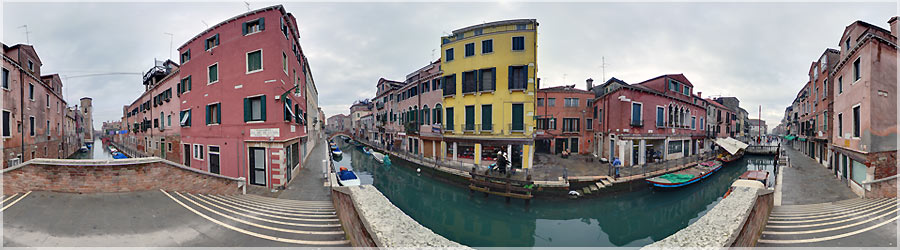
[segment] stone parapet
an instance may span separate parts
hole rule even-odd
[[[368,185],[360,186],[347,186],[333,187],[333,191],[348,195],[352,199],[353,213],[358,216],[359,220],[358,226],[357,230],[353,228],[346,228],[349,224],[345,224],[345,232],[358,232],[357,237],[369,236],[377,247],[414,247],[418,248],[427,247],[433,247],[463,249],[472,249],[447,239],[433,232],[429,229],[421,225],[395,206],[379,191],[374,186]],[[366,242],[365,238],[351,241]]]
[[[192,193],[217,194],[242,194],[245,183],[244,178],[234,178],[211,173],[188,167],[156,157],[111,160],[81,160],[59,159],[34,159],[2,171],[3,177],[3,195],[33,191],[45,191],[79,193],[93,193],[124,192],[165,190]]]
[[[697,221],[687,227],[664,239],[646,246],[641,249],[663,249],[688,247],[693,248],[720,248],[733,246],[741,236],[741,232],[754,230],[745,230],[745,223],[756,225],[753,221],[762,220],[763,226],[768,217],[768,211],[753,212],[757,205],[758,197],[767,195],[771,199],[770,190],[747,187],[735,187],[729,195]],[[770,202],[757,209],[771,208]]]

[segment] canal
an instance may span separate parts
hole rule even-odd
[[[79,151],[70,156],[69,159],[113,159],[112,155],[108,148],[103,145],[101,139],[96,139],[94,142],[92,147],[85,152]]]
[[[352,168],[359,175],[363,184],[372,184],[384,194],[391,202],[422,225],[451,240],[475,247],[641,247],[662,239],[693,223],[718,203],[731,184],[746,170],[772,170],[773,158],[747,155],[738,161],[727,164],[715,174],[700,182],[675,190],[656,190],[649,188],[597,198],[576,200],[560,199],[556,200],[536,199],[526,206],[521,200],[506,203],[504,198],[494,196],[486,197],[480,194],[470,195],[468,188],[423,176],[415,172],[416,166],[391,158],[394,164],[388,167],[383,166],[357,148],[335,139],[343,151],[343,156],[334,165]]]

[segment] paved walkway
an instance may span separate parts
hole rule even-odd
[[[286,189],[280,192],[277,197],[283,199],[310,201],[331,201],[330,189],[326,186],[322,168],[323,160],[326,160],[328,156],[327,147],[324,139],[314,146],[307,161],[303,163],[303,168],[300,170],[298,175],[293,178]]]
[[[845,200],[859,198],[850,189],[847,185],[836,178],[831,171],[809,157],[804,155],[798,151],[788,147],[786,151],[790,161],[790,167],[784,167],[783,172],[782,189],[782,205],[789,205],[812,204]]]
[[[3,197],[3,247],[286,247],[309,246],[349,246],[330,202],[281,200],[253,195],[241,195],[231,196],[190,194],[167,191],[154,191],[123,193],[79,194],[45,192],[34,191],[28,194],[19,194]]]
[[[757,245],[764,247],[897,247],[897,199],[862,199],[852,193],[846,184],[834,177],[831,171],[794,149],[787,148],[786,152],[790,159],[791,166],[783,168],[782,193],[782,206],[775,207]]]

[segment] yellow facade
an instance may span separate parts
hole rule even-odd
[[[450,35],[441,38],[442,69],[445,82],[449,76],[455,76],[455,93],[445,93],[442,104],[445,108],[444,114],[449,115],[446,108],[452,108],[454,116],[445,118],[446,122],[453,121],[453,127],[444,129],[444,137],[475,141],[475,164],[480,164],[482,143],[486,140],[503,141],[515,145],[522,145],[523,159],[523,168],[530,168],[535,123],[534,116],[535,93],[537,80],[536,45],[537,34],[536,29],[538,25],[534,19],[520,19],[495,22],[477,25],[455,31]],[[495,89],[464,93],[463,73],[467,72],[478,71],[479,87],[481,78],[488,75],[479,70],[492,69],[495,76],[493,81]],[[514,77],[510,72],[510,66],[523,67],[527,73],[524,87],[509,88],[510,79]],[[522,105],[522,128],[513,125],[513,105]],[[483,105],[491,105],[490,118],[490,125],[486,126],[482,123],[484,113],[482,109]],[[475,127],[466,123],[466,106],[474,110]],[[514,37],[524,40],[524,49],[513,50]],[[491,40],[493,50],[483,54],[484,40]],[[466,44],[474,44],[474,55],[466,56]],[[453,59],[449,60],[448,49],[453,49]],[[471,78],[472,73],[466,75]]]

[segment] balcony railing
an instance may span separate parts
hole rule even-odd
[[[523,124],[515,124],[509,123],[507,127],[508,128],[510,132],[517,133],[521,133],[525,131],[525,125]]]

